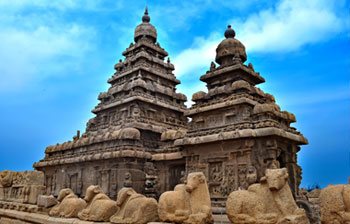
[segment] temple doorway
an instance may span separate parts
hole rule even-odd
[[[184,175],[185,171],[185,164],[180,164],[182,165],[177,165],[169,167],[169,189],[167,190],[173,190],[174,188],[177,184],[181,183],[181,179]]]

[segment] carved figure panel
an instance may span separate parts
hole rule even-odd
[[[224,174],[223,171],[223,167],[222,162],[214,162],[209,164],[209,181],[211,182],[215,182],[217,183],[222,182]]]

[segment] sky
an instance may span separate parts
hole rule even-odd
[[[157,28],[159,44],[169,52],[171,62],[175,65],[175,74],[182,83],[178,87],[178,91],[186,94],[189,100],[194,92],[207,89],[198,78],[207,71],[215,57],[215,49],[222,39],[228,23],[235,29],[237,38],[246,46],[248,60],[267,82],[258,86],[265,92],[273,94],[281,108],[295,114],[298,121],[294,125],[310,142],[298,153],[298,161],[303,170],[302,187],[346,183],[350,173],[350,0],[282,0],[270,1],[256,0],[234,1],[197,0],[189,1],[172,0],[168,1],[94,0],[0,0],[0,170],[31,170],[33,163],[43,158],[46,146],[70,140],[77,130],[85,130],[87,120],[94,115],[90,112],[98,102],[97,95],[108,89],[107,79],[112,76],[114,64],[122,58],[122,53],[133,40],[134,29],[141,21],[144,9],[147,4],[153,25]]]

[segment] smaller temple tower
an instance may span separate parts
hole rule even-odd
[[[229,25],[225,33],[225,39],[216,47],[216,65],[213,61],[208,72],[199,78],[207,84],[208,93],[201,91],[193,94],[192,100],[196,103],[184,114],[192,119],[189,125],[189,129],[185,137],[175,141],[175,145],[183,147],[186,163],[186,172],[201,171],[207,175],[212,201],[223,202],[229,193],[240,188],[245,189],[251,184],[259,181],[267,168],[273,168],[286,167],[290,175],[288,180],[292,190],[296,195],[301,179],[301,169],[297,164],[297,153],[300,149],[299,145],[307,144],[307,140],[294,128],[289,125],[296,121],[295,116],[289,112],[281,111],[280,107],[276,104],[273,96],[264,92],[255,86],[266,81],[254,69],[252,64],[245,65],[247,57],[244,45],[235,38],[235,32]]]

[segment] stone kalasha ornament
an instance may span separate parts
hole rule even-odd
[[[262,178],[260,184],[254,184],[249,187],[248,190],[239,190],[231,193],[228,198],[226,206],[226,211],[229,219],[232,223],[249,224],[269,223],[288,224],[308,224],[309,222],[304,210],[299,208],[295,202],[291,191],[288,184],[288,174],[286,168],[280,169],[267,169],[265,177]]]
[[[157,202],[154,198],[148,198],[141,194],[139,194],[131,188],[124,187],[118,192],[117,201],[118,211],[110,218],[110,222],[114,223],[123,224],[127,223],[130,224],[146,224],[153,221],[158,221]]]
[[[170,222],[180,223],[197,224],[206,224],[213,223],[213,220],[211,210],[211,204],[210,197],[206,180],[205,175],[201,172],[196,172],[188,174],[186,184],[180,184],[175,187],[173,191],[169,191],[165,192],[161,195],[159,199],[158,210],[159,217],[161,221]]]
[[[350,223],[350,183],[345,185],[331,185],[321,190],[321,192],[319,196],[320,204],[321,216],[321,220],[322,224],[340,224],[344,223],[345,224]]]

